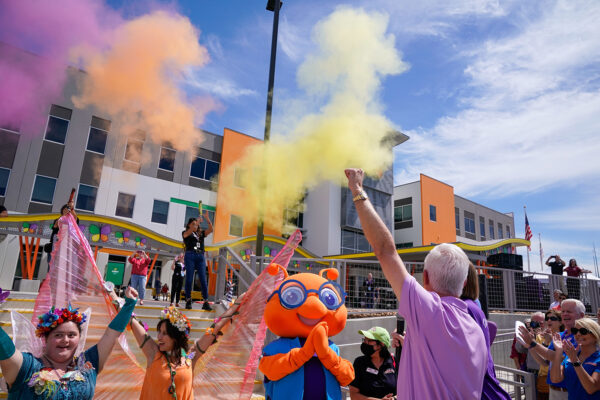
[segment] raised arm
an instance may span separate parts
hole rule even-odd
[[[397,252],[392,235],[381,219],[368,199],[357,199],[354,203],[366,238],[374,250],[376,256],[380,263],[385,276],[390,283],[398,299],[400,299],[403,285],[409,274]],[[364,172],[360,169],[346,169],[345,173],[348,179],[348,185],[354,199],[364,193],[362,186],[364,176]]]
[[[99,359],[99,372],[101,371],[112,350],[117,339],[125,329],[129,322],[137,301],[138,294],[136,290],[130,287],[128,287],[125,292],[126,299],[125,304],[110,323],[97,344]]]
[[[16,379],[23,362],[23,357],[21,352],[16,349],[13,342],[4,329],[0,328],[0,366],[4,378],[9,387],[12,385]]]
[[[521,345],[528,349],[536,359],[536,355],[541,358],[548,361],[553,361],[555,353],[555,351],[548,348],[535,342],[535,338],[531,332],[524,327],[522,325],[519,329],[519,335],[525,344],[526,345]]]
[[[213,232],[213,226],[208,214],[207,210],[204,215],[204,219],[205,219],[208,225],[208,227],[205,231],[204,235],[207,236]]]
[[[600,390],[600,374],[595,371],[591,375],[584,369],[582,365],[582,361],[578,357],[578,352],[579,348],[575,348],[571,342],[567,341],[563,341],[563,347],[565,352],[569,358],[572,363],[579,362],[578,366],[573,365],[574,369],[579,380],[581,384],[587,393],[588,394],[592,394],[599,390]]]
[[[561,339],[560,334],[556,333],[553,336],[553,341],[555,349],[552,360],[551,359],[550,378],[551,382],[556,383],[561,383],[564,379],[564,367],[562,366],[563,356],[563,350],[562,345],[563,343]]]
[[[137,319],[133,318],[131,321],[131,326],[133,334],[137,342],[145,356],[147,360],[147,367],[153,361],[157,351],[159,351],[158,345],[156,343],[148,334],[143,326]]]

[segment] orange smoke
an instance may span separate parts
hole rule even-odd
[[[138,130],[144,130],[155,143],[170,142],[176,150],[188,150],[200,144],[202,137],[196,126],[202,123],[206,114],[217,106],[212,99],[186,99],[186,95],[177,85],[186,69],[200,67],[208,62],[209,57],[206,49],[198,43],[199,33],[187,18],[162,11],[157,11],[125,23],[118,27],[108,36],[108,45],[101,49],[79,48],[72,54],[82,60],[86,74],[81,83],[81,94],[72,98],[77,107],[93,106],[120,126],[119,131],[127,136]]]

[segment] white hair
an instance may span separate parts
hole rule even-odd
[[[574,303],[577,311],[580,314],[584,315],[586,310],[585,307],[585,306],[580,300],[576,299],[566,299],[561,302],[561,306],[566,303]]]
[[[535,312],[531,315],[531,319],[533,319],[533,317],[541,317],[543,319],[545,318],[545,314],[541,312],[537,311],[539,312]]]
[[[468,274],[469,260],[464,251],[455,245],[444,243],[434,247],[425,258],[424,269],[428,272],[429,281],[433,290],[439,294],[449,294],[459,298],[461,294]]]

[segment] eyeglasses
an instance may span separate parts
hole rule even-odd
[[[560,321],[560,319],[558,317],[554,316],[549,316],[545,317],[545,320],[547,321],[551,320],[549,321]]]
[[[287,309],[292,309],[300,307],[306,300],[309,293],[317,293],[320,301],[330,310],[335,310],[341,307],[345,302],[346,293],[337,282],[331,281],[325,282],[320,286],[319,290],[307,289],[302,282],[292,279],[282,283],[278,289],[272,293],[267,302],[277,293],[279,296],[280,304]]]
[[[571,328],[571,333],[574,335],[578,333],[581,335],[585,335],[593,333],[591,331],[585,328],[579,328],[573,327],[575,328]]]

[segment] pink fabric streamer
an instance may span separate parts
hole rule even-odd
[[[35,303],[32,323],[37,325],[37,316],[47,312],[52,305],[62,308],[70,304],[83,310],[89,306],[93,311],[88,326],[87,347],[96,344],[116,312],[103,286],[104,281],[96,265],[92,250],[79,229],[73,216],[69,214],[60,218],[58,222],[59,228],[58,240],[55,244],[48,274],[41,286]],[[137,360],[144,358],[134,340],[133,335],[125,334],[119,337],[120,346],[116,346],[98,377],[94,399],[129,399],[139,396],[145,372]],[[133,349],[139,353],[134,355]]]
[[[194,394],[196,399],[250,399],[253,392],[259,359],[261,355],[267,329],[263,316],[268,296],[276,289],[283,279],[283,275],[281,271],[275,276],[269,274],[265,269],[253,282],[245,295],[240,308],[240,314],[234,317],[234,323],[219,340],[217,344],[211,346],[205,356],[201,358],[196,366],[197,373],[194,378]],[[285,246],[272,261],[281,265],[286,268],[302,238],[301,234],[298,229],[288,240]]]

